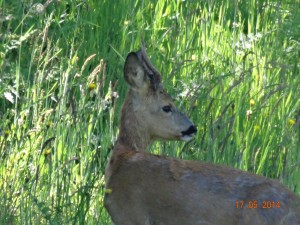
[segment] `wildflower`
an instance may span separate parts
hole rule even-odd
[[[4,132],[4,136],[7,137],[9,136],[10,132],[9,130],[5,130]]]
[[[26,109],[24,112],[24,116],[28,116],[30,112],[29,109]]]
[[[51,154],[51,149],[46,149],[44,155],[45,153],[45,157],[46,156]]]
[[[89,90],[93,90],[98,86],[94,83],[90,83],[92,84],[88,84],[90,85],[88,86]]]
[[[250,100],[250,106],[253,106],[255,104],[255,100],[251,99]]]
[[[47,128],[51,127],[52,123],[53,122],[49,121],[46,123],[46,126]]]
[[[19,118],[17,121],[18,121],[18,125],[21,126],[25,123],[24,122],[23,118]]]
[[[198,57],[197,56],[193,54],[191,57],[191,58],[193,61],[197,60]]]
[[[246,114],[247,118],[248,121],[250,117],[253,113],[252,110],[247,110]]]
[[[288,124],[292,126],[297,122],[293,119],[289,118],[288,120]]]
[[[260,130],[260,126],[259,125],[255,125],[254,127],[254,131],[259,131]]]
[[[39,3],[35,4],[34,4],[31,9],[30,12],[37,15],[42,15],[45,11],[45,6],[44,8],[43,4]]]
[[[233,22],[232,26],[234,27],[232,28],[238,28],[242,25],[239,23]]]

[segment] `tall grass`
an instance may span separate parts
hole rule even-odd
[[[300,72],[300,14],[298,1],[265,1],[259,0],[241,1],[161,1],[155,2],[147,0],[130,2],[101,0],[53,1],[40,2],[31,0],[19,2],[0,0],[0,133],[0,224],[111,224],[109,217],[103,206],[104,169],[117,132],[119,109],[127,89],[123,79],[124,58],[129,51],[138,49],[142,40],[146,41],[152,61],[162,73],[165,86],[176,99],[179,106],[185,110],[197,125],[199,132],[194,141],[186,144],[175,142],[154,144],[148,151],[186,159],[201,160],[228,165],[279,180],[300,195]]]

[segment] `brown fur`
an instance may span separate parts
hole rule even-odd
[[[144,151],[151,142],[157,139],[171,140],[188,139],[196,130],[192,123],[174,105],[173,101],[165,92],[160,82],[161,78],[143,51],[129,54],[125,64],[125,78],[131,88],[123,105],[121,113],[119,136],[117,140],[107,167],[105,176],[107,192],[105,199],[105,206],[116,225],[279,225],[283,224],[290,225],[300,224],[300,199],[277,181],[228,167],[201,162],[179,160],[162,156],[152,155]],[[270,208],[263,208],[263,203],[268,201],[276,203]],[[172,111],[167,113],[163,110],[166,106],[170,106]],[[243,200],[244,206],[240,207]]]

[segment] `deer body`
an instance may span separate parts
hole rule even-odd
[[[138,52],[129,54],[126,60],[124,71],[125,79],[131,87],[122,108],[119,135],[107,167],[105,176],[107,192],[105,196],[105,206],[116,225],[272,225],[286,224],[291,225],[300,224],[300,199],[278,182],[264,177],[223,166],[200,162],[180,160],[162,156],[152,155],[144,151],[152,141],[159,139],[168,140],[189,140],[197,130],[191,121],[175,107],[172,100],[163,89],[160,75],[151,64],[144,49]]]

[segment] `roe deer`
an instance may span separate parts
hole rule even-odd
[[[144,152],[151,142],[158,139],[165,140],[190,140],[197,130],[194,124],[182,113],[176,108],[171,98],[165,91],[161,82],[161,74],[152,66],[143,46],[140,51],[129,53],[126,59],[124,70],[125,81],[131,86],[121,111],[119,134],[105,172],[106,190],[104,204],[113,221],[117,225],[268,225],[277,225],[282,224],[291,225],[300,224],[300,201],[298,197],[278,182],[267,178],[224,166],[211,164],[203,162],[179,160],[174,158],[154,155]]]

